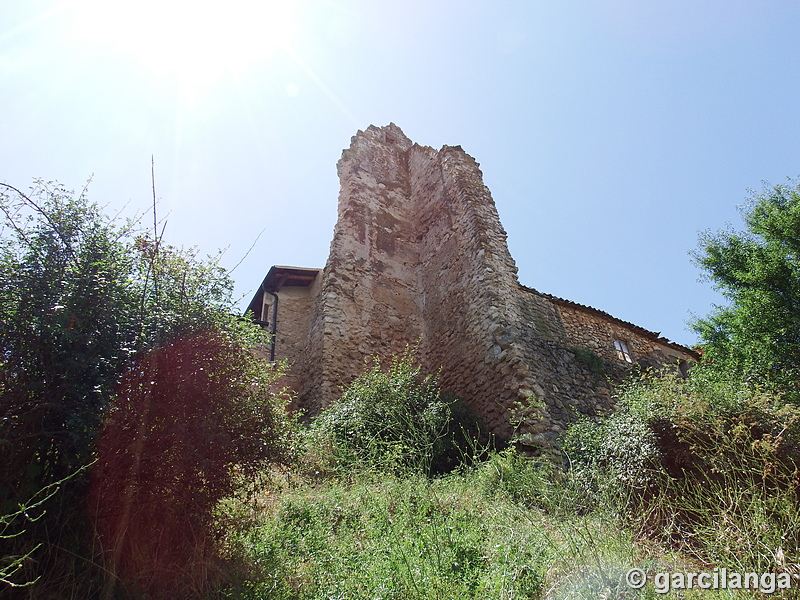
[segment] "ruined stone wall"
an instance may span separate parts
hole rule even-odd
[[[411,143],[397,127],[371,128],[356,135],[337,166],[341,180],[339,218],[312,317],[300,399],[312,412],[334,400],[343,386],[364,369],[364,359],[372,355],[387,356],[400,352],[406,344],[421,343],[418,358],[427,372],[441,371],[440,385],[473,405],[491,430],[509,437],[513,432],[511,417],[521,404],[527,418],[522,430],[530,436],[533,444],[549,445],[565,423],[581,413],[592,413],[609,403],[609,393],[567,348],[568,334],[558,311],[546,299],[528,294],[520,287],[496,208],[476,161],[459,147],[445,147],[438,151]]]
[[[493,200],[476,161],[459,147],[444,147],[439,151],[412,143],[396,125],[371,127],[355,136],[337,165],[341,183],[338,219],[326,268],[302,302],[297,298],[296,310],[310,310],[307,319],[298,321],[297,328],[280,332],[286,351],[299,353],[296,371],[300,403],[313,413],[336,399],[344,386],[365,369],[365,360],[374,355],[385,357],[401,352],[407,344],[420,343],[418,357],[426,373],[441,371],[440,384],[475,407],[491,431],[507,436],[515,433],[532,446],[551,447],[561,430],[580,415],[593,415],[610,410],[614,403],[607,383],[575,348],[591,349],[609,360],[617,360],[609,336],[621,335],[636,355],[672,359],[675,349],[642,335],[636,336],[614,319],[604,320],[597,311],[584,311],[520,285]],[[302,342],[287,343],[295,334]]]
[[[371,128],[354,136],[350,149],[344,152],[338,166],[341,185],[338,217],[328,261],[322,275],[322,285],[312,319],[308,357],[306,361],[307,379],[301,391],[302,400],[312,411],[325,406],[338,396],[342,387],[364,370],[365,360],[373,355],[387,356],[401,352],[407,343],[414,343],[422,334],[416,271],[417,261],[416,234],[411,207],[407,155],[411,143],[397,127]]]
[[[656,338],[653,334],[631,324],[623,323],[609,315],[561,300],[556,305],[569,335],[570,342],[574,347],[587,348],[612,364],[620,361],[614,346],[614,340],[620,340],[626,343],[631,353],[633,362],[642,366],[676,365],[682,361],[693,361],[697,359],[697,355],[665,340]]]
[[[423,319],[425,324],[422,358],[430,371],[442,367],[441,385],[473,405],[484,418],[490,429],[509,436],[508,410],[524,393],[526,373],[510,329],[516,317],[508,308],[513,307],[513,294],[516,287],[516,267],[507,249],[506,238],[489,191],[484,185],[477,163],[459,148],[444,147],[439,153],[429,148],[413,147],[411,153],[412,189],[417,208],[419,251],[419,279],[424,301]]]

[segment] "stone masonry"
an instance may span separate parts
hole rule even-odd
[[[323,270],[273,267],[249,307],[276,334],[275,355],[290,362],[288,381],[298,394],[298,405],[313,413],[337,399],[343,387],[365,369],[365,361],[375,354],[385,358],[419,342],[418,359],[426,373],[441,371],[440,386],[473,405],[491,431],[506,437],[515,434],[532,446],[551,447],[561,430],[580,415],[598,415],[614,408],[608,379],[620,379],[632,365],[684,368],[698,357],[693,351],[595,309],[545,294],[521,285],[493,200],[476,161],[457,146],[436,150],[411,142],[395,124],[358,131],[337,165],[341,184],[337,221],[327,264]],[[278,297],[277,323],[274,319],[274,295]]]

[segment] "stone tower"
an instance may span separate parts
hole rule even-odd
[[[619,376],[635,361],[656,364],[692,360],[692,351],[597,310],[544,294],[520,285],[496,208],[476,161],[457,146],[436,150],[411,142],[396,125],[358,131],[337,165],[341,184],[336,225],[328,261],[320,276],[304,282],[302,309],[283,308],[278,318],[278,348],[281,343],[281,323],[303,324],[282,342],[297,349],[291,351],[292,375],[301,405],[313,412],[337,399],[342,387],[365,369],[365,359],[373,355],[387,356],[401,352],[406,345],[419,343],[418,358],[427,373],[441,370],[440,385],[473,405],[491,430],[501,435],[521,434],[531,445],[550,446],[563,427],[580,414],[595,414],[612,408],[611,392],[586,356],[592,355],[605,364],[608,375]],[[291,285],[279,285],[268,276],[261,288],[279,296],[296,297]],[[515,431],[515,415],[524,417],[524,423]],[[252,308],[264,301],[256,294]]]

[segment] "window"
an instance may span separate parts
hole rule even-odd
[[[614,340],[614,345],[617,355],[619,359],[629,363],[633,363],[632,356],[626,342],[619,340]]]
[[[689,366],[686,360],[680,359],[678,363],[678,369],[680,378],[688,378],[688,372]]]
[[[273,304],[267,302],[267,294],[263,294],[262,298],[262,302],[261,321],[265,324],[269,322],[270,318],[270,312]]]

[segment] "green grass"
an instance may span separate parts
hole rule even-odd
[[[645,520],[620,513],[618,505],[601,496],[586,493],[584,479],[541,464],[512,450],[492,453],[484,463],[432,480],[419,474],[380,473],[370,469],[323,477],[292,473],[274,474],[269,489],[248,502],[232,501],[226,508],[237,524],[227,540],[228,557],[236,569],[235,582],[214,595],[231,600],[434,600],[489,599],[607,600],[671,598],[740,600],[765,596],[754,590],[673,590],[666,594],[656,594],[652,577],[659,572],[713,572],[715,566],[726,566],[728,571],[781,570],[764,564],[749,565],[747,555],[735,560],[721,551],[729,541],[726,537],[746,530],[731,530],[730,522],[703,531],[706,548],[718,547],[723,563],[706,562],[684,548],[665,545],[640,527]],[[625,582],[625,572],[634,567],[646,570],[650,582],[641,590],[630,589]],[[797,598],[796,590],[776,592],[772,597]]]
[[[224,544],[236,577],[216,596],[236,600],[517,600],[608,600],[669,598],[741,600],[765,595],[757,590],[656,590],[657,573],[713,573],[715,568],[740,573],[790,573],[799,572],[800,508],[800,409],[759,390],[698,371],[693,380],[649,378],[621,387],[621,409],[605,419],[580,421],[563,436],[565,466],[521,455],[511,447],[499,452],[464,435],[458,444],[444,425],[450,407],[426,378],[420,386],[409,354],[394,362],[386,375],[377,366],[355,384],[347,402],[323,414],[306,436],[301,460],[288,472],[274,473],[268,486],[248,503],[233,499],[225,506],[230,529]],[[434,478],[431,466],[443,440],[461,452],[464,462],[452,472]],[[624,577],[631,568],[643,569],[649,581],[642,589],[629,588]],[[800,579],[793,580],[793,589],[775,591],[776,598],[799,598]],[[438,415],[434,427],[418,415]]]
[[[628,567],[645,564],[647,556],[612,516],[596,511],[581,516],[564,510],[565,486],[548,484],[542,470],[529,460],[505,452],[470,470],[431,480],[419,475],[361,473],[350,478],[334,478],[321,482],[294,479],[275,486],[250,515],[250,526],[229,540],[229,549],[244,570],[242,581],[224,592],[225,597],[240,599],[519,599],[600,597],[630,597],[620,579]],[[539,489],[538,495],[519,492],[532,487]]]

